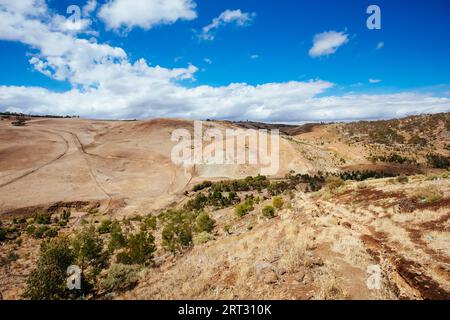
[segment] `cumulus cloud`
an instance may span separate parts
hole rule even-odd
[[[369,83],[374,84],[376,84],[382,82],[382,80],[380,79],[374,79],[370,78],[369,81]]]
[[[349,41],[348,39],[348,35],[343,32],[330,31],[321,33],[315,35],[313,39],[313,46],[309,51],[309,55],[314,58],[335,53],[339,47],[345,44]]]
[[[240,27],[247,26],[251,24],[253,20],[256,15],[255,13],[245,13],[239,9],[235,10],[226,10],[219,15],[218,17],[214,18],[210,24],[202,28],[202,31],[199,37],[204,40],[214,40],[215,36],[214,34],[216,29],[227,24],[231,24],[232,23]]]
[[[196,9],[196,3],[191,0],[141,0],[137,1],[121,0],[111,0],[101,6],[98,13],[98,17],[103,21],[108,29],[120,29],[124,28],[129,30],[135,27],[139,27],[146,30],[151,28],[156,25],[163,24],[172,24],[179,20],[194,20],[197,16]]]
[[[64,92],[56,92],[38,87],[0,86],[0,110],[5,111],[44,114],[74,114],[87,117],[114,119],[162,117],[230,119],[234,120],[247,119],[290,122],[320,120],[324,121],[395,117],[416,113],[450,111],[450,99],[409,92],[387,95],[373,95],[351,94],[336,96],[325,96],[325,93],[336,84],[323,80],[297,81],[256,85],[237,83],[216,87],[183,82],[195,80],[197,67],[189,64],[183,68],[166,68],[159,66],[150,66],[143,58],[132,62],[123,48],[87,41],[70,32],[54,28],[50,22],[53,17],[42,0],[22,0],[28,4],[23,6],[17,2],[0,0],[0,40],[18,41],[29,46],[34,51],[29,61],[35,70],[55,79],[69,82],[73,88]]]
[[[252,54],[250,57],[250,59],[255,60],[253,59],[258,59],[259,57],[259,55],[257,54]]]

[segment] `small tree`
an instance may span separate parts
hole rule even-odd
[[[69,239],[62,237],[43,242],[40,249],[40,255],[36,267],[31,273],[27,281],[27,284],[24,295],[27,298],[34,300],[56,300],[69,298],[70,294],[66,286],[67,268],[74,263],[75,257],[70,247]]]
[[[117,249],[125,247],[125,246],[127,242],[125,237],[123,234],[121,226],[119,222],[117,221],[113,221],[111,225],[110,240],[108,245],[108,249],[109,251],[113,251]]]
[[[202,231],[211,232],[213,229],[215,224],[215,220],[210,217],[206,212],[203,211],[197,216],[196,221],[196,226],[197,232],[204,232]]]
[[[83,228],[75,237],[72,243],[78,266],[82,269],[83,274],[87,276],[91,280],[95,280],[96,277],[107,264],[107,254],[104,250],[104,245],[102,240],[97,233],[94,226],[90,225]]]
[[[192,231],[189,225],[185,224],[176,224],[170,223],[163,228],[162,233],[162,240],[163,240],[162,244],[164,248],[172,252],[180,251],[184,248],[189,247],[192,243]]]
[[[146,231],[141,230],[139,233],[130,235],[126,247],[124,251],[118,254],[117,259],[119,263],[126,264],[136,264],[145,265],[150,263],[153,258],[153,254],[156,250],[154,243],[154,239],[153,235]]]
[[[273,206],[268,205],[266,206],[262,209],[262,213],[264,217],[271,218],[273,218],[275,214],[275,210]]]
[[[160,221],[164,224],[162,232],[162,246],[173,253],[180,251],[192,244],[192,240],[193,236],[192,234],[195,224],[196,215],[190,211],[184,210],[169,210],[159,216]]]

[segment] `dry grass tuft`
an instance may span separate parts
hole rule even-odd
[[[349,298],[347,293],[338,283],[336,276],[332,275],[328,275],[321,278],[319,282],[320,282],[320,287],[316,296],[315,295],[315,299],[322,300],[344,300]]]
[[[424,203],[432,203],[441,200],[443,196],[443,194],[437,187],[433,185],[434,186],[429,186],[420,188],[414,192],[413,197],[417,199],[419,202]]]

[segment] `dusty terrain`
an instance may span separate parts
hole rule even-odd
[[[196,244],[174,255],[160,247],[161,225],[154,231],[158,246],[153,265],[139,270],[139,282],[134,288],[108,296],[117,299],[356,299],[450,299],[450,179],[447,169],[430,167],[426,159],[431,153],[449,157],[449,113],[438,116],[427,116],[376,123],[313,125],[297,127],[283,127],[280,145],[280,169],[278,175],[269,177],[271,181],[282,180],[287,173],[310,174],[361,171],[388,172],[395,176],[407,174],[408,178],[372,178],[361,181],[347,180],[339,187],[331,189],[326,186],[315,192],[307,192],[301,186],[282,192],[283,205],[271,219],[261,216],[261,208],[272,203],[273,197],[265,191],[237,193],[241,200],[250,195],[261,198],[250,213],[237,219],[232,206],[204,208],[216,222],[209,242]],[[169,155],[176,142],[170,140],[172,131],[183,127],[193,132],[193,122],[186,120],[114,121],[32,118],[23,126],[12,126],[10,118],[0,121],[0,221],[8,227],[13,219],[27,219],[45,211],[58,215],[64,209],[72,211],[69,222],[59,233],[71,235],[87,221],[97,225],[104,219],[117,219],[127,223],[129,230],[140,229],[136,217],[155,216],[169,208],[178,208],[203,191],[193,192],[191,187],[205,180],[217,181],[257,176],[260,167],[247,165],[197,166],[184,167],[173,164]],[[0,241],[0,256],[4,258],[13,251],[16,256],[14,261],[0,265],[0,294],[5,299],[21,299],[26,280],[38,259],[41,240],[22,232],[18,240]],[[206,126],[222,130],[229,128],[273,128],[256,123],[240,123],[208,121]],[[381,269],[382,284],[380,289],[369,289],[367,268],[374,265]],[[400,136],[383,136],[376,131],[386,132],[386,126]],[[418,127],[417,123],[428,124],[426,128]]]
[[[99,201],[104,212],[111,212],[121,206],[121,214],[132,214],[164,207],[180,199],[180,195],[193,183],[207,179],[238,178],[259,174],[259,166],[243,165],[203,165],[187,168],[173,164],[170,157],[171,151],[176,142],[171,141],[171,134],[176,129],[184,128],[193,131],[193,121],[159,119],[147,121],[102,121],[75,119],[36,119],[28,121],[25,127],[14,127],[6,120],[0,121],[0,215],[25,212],[25,208],[50,205],[56,202]],[[283,136],[280,143],[280,168],[278,176],[283,176],[290,171],[303,172],[336,170],[339,164],[336,152],[330,148],[295,142]],[[344,155],[349,161],[359,163],[364,161],[356,149]],[[239,127],[230,123],[222,122],[208,122],[208,126],[220,129]]]

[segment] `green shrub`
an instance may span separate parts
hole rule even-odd
[[[40,239],[44,238],[46,233],[50,230],[50,227],[43,225],[44,226],[39,226],[35,228],[32,234],[32,236],[36,239]]]
[[[121,226],[119,222],[118,221],[114,221],[113,223],[112,221],[111,227],[110,238],[108,246],[108,250],[113,251],[117,249],[125,247],[126,243],[127,242],[125,237],[123,234]]]
[[[211,232],[213,229],[215,224],[215,220],[210,217],[206,212],[203,211],[197,216],[196,221],[196,228],[197,232],[203,232],[203,231],[207,232]]]
[[[263,207],[262,212],[263,216],[267,218],[273,218],[275,215],[275,210],[273,206],[267,205],[268,206]]]
[[[246,215],[250,212],[254,210],[254,205],[253,200],[252,198],[248,198],[242,203],[237,205],[234,210],[235,215],[240,218]]]
[[[63,220],[68,221],[71,215],[71,214],[70,210],[64,209],[60,216],[60,219]]]
[[[104,249],[103,242],[96,231],[94,225],[85,226],[85,227],[76,234],[72,242],[73,249],[77,264],[84,272],[89,280],[95,280],[95,278],[106,265],[108,256]]]
[[[143,219],[143,228],[152,230],[156,230],[157,226],[157,220],[155,216],[151,215],[149,215]]]
[[[192,244],[192,219],[191,215],[187,212],[177,211],[170,211],[166,214],[165,221],[165,225],[162,231],[162,244],[165,249],[173,252],[180,251]]]
[[[0,228],[0,241],[2,241],[6,240],[7,232],[7,230],[3,228]]]
[[[193,191],[195,192],[200,191],[209,187],[211,187],[212,183],[211,181],[205,181],[201,183],[194,186],[192,190]]]
[[[154,252],[156,251],[153,235],[148,232],[141,230],[139,233],[130,235],[126,245],[125,250],[119,253],[117,257],[118,263],[127,264],[134,264],[147,265],[152,262]]]
[[[50,229],[46,230],[43,236],[46,238],[53,238],[57,236],[58,234],[58,229],[56,228],[48,228]]]
[[[37,214],[34,218],[34,219],[37,224],[41,224],[46,225],[51,224],[51,213],[43,213],[41,214]]]
[[[1,257],[0,255],[0,267],[2,266],[6,266],[10,264],[18,259],[18,255],[12,250],[10,251],[9,251],[5,257]]]
[[[447,169],[450,165],[450,159],[447,157],[436,154],[431,154],[427,155],[427,157],[428,165],[434,168]]]
[[[283,199],[281,197],[277,196],[278,197],[274,197],[272,203],[273,207],[277,209],[281,209],[283,205]]]
[[[163,242],[162,243],[164,248],[172,252],[180,251],[187,247],[191,246],[192,240],[192,230],[190,226],[186,224],[168,224],[163,228],[162,233],[162,238]]]
[[[31,273],[27,280],[27,283],[24,295],[27,298],[34,300],[56,300],[69,298],[71,294],[67,288],[66,283],[67,273],[67,268],[74,263],[75,259],[74,255],[70,247],[70,243],[68,239],[64,237],[45,241],[41,244],[40,253],[36,268]]]
[[[223,228],[224,232],[226,232],[227,234],[231,234],[231,225],[227,224],[226,225],[225,224]]]
[[[139,277],[137,273],[137,267],[133,266],[121,264],[113,264],[109,269],[107,273],[106,277],[100,280],[99,285],[100,289],[105,292],[122,292],[130,289],[134,287],[138,282]]]
[[[111,232],[111,228],[112,224],[111,220],[107,219],[106,219],[102,221],[100,227],[99,225],[98,229],[97,229],[100,234],[106,234]]]
[[[200,233],[195,235],[193,239],[193,243],[196,245],[203,244],[211,240],[214,240],[214,237],[209,233],[205,231],[204,231]]]

